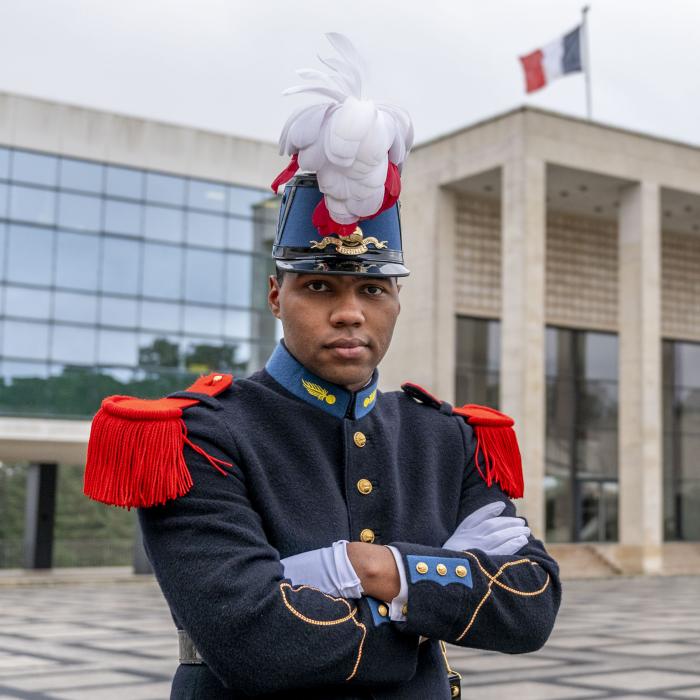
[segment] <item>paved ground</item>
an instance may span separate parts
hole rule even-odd
[[[554,634],[544,649],[532,655],[510,656],[450,648],[450,657],[454,668],[463,674],[463,695],[469,700],[513,699],[522,700],[557,700],[597,698],[623,698],[627,700],[700,698],[700,577],[617,579],[565,582],[565,600]],[[168,697],[170,677],[175,667],[176,647],[172,625],[158,589],[149,580],[131,584],[0,587],[0,697],[30,700],[104,700],[124,697],[130,700],[162,700]]]

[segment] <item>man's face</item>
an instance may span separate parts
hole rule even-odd
[[[380,278],[286,273],[281,286],[274,276],[270,276],[269,305],[272,313],[282,321],[285,343],[289,351],[308,369],[322,378],[355,391],[363,387],[387,351],[400,309],[399,288],[395,278]]]

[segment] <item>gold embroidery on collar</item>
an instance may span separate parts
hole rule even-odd
[[[375,399],[376,397],[376,388],[364,399],[363,404],[366,409]]]
[[[320,401],[325,401],[327,404],[332,405],[336,402],[336,397],[328,392],[329,391],[314,383],[308,381],[302,378],[301,382],[308,393]]]
[[[387,248],[387,241],[379,241],[375,236],[365,238],[362,231],[358,225],[352,234],[344,238],[340,238],[331,236],[324,237],[321,241],[310,241],[312,249],[324,250],[327,246],[333,244],[336,248],[336,252],[345,255],[357,255],[366,253],[368,249],[368,245],[371,244],[377,249],[382,249]]]

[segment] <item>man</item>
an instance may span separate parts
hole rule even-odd
[[[458,697],[459,687],[450,689],[442,641],[518,654],[542,647],[551,630],[560,600],[557,566],[516,513],[506,493],[521,494],[519,457],[508,417],[480,407],[453,408],[414,385],[406,384],[403,392],[380,393],[377,367],[387,351],[400,309],[398,279],[409,274],[403,262],[396,190],[391,161],[378,163],[387,175],[381,198],[364,189],[373,213],[363,216],[357,196],[338,194],[343,188],[324,166],[340,161],[315,153],[317,173],[296,175],[285,187],[274,251],[278,273],[269,280],[269,306],[282,325],[285,336],[262,371],[234,382],[223,373],[202,378],[187,391],[153,403],[111,396],[95,419],[89,453],[85,492],[105,502],[138,506],[146,548],[180,634],[181,662],[173,683],[172,698],[208,700],[254,696],[267,698],[424,699]],[[329,126],[325,106],[316,140],[292,132],[293,161],[283,176],[287,180],[304,160],[303,151],[322,138],[327,147],[335,137],[345,151],[365,107]],[[338,72],[352,78],[352,48],[335,36],[334,43],[346,60]],[[360,148],[372,134],[354,134]],[[386,154],[396,144],[379,139]],[[337,133],[323,134],[324,124]]]

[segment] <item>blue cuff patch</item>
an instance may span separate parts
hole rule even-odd
[[[387,604],[372,597],[367,596],[366,599],[371,611],[375,626],[390,622],[389,611],[389,607]]]
[[[461,558],[435,557],[428,557],[412,555],[407,555],[411,583],[416,583],[422,581],[430,581],[445,586],[451,583],[457,583],[472,588],[473,584],[469,561]]]

